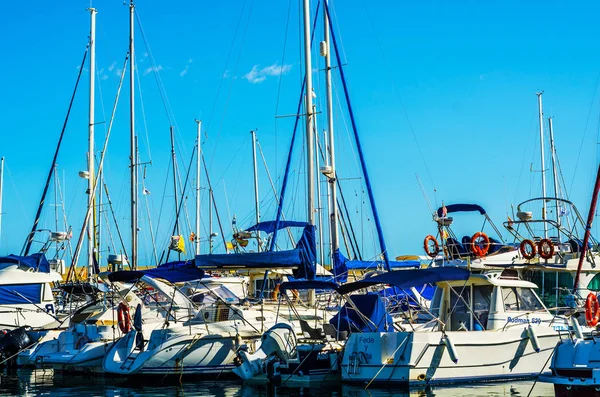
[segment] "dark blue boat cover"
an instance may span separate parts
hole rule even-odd
[[[445,206],[447,213],[462,212],[478,212],[482,215],[486,215],[486,211],[479,205],[473,204],[453,204]],[[444,206],[437,209],[437,213],[438,217],[443,217],[443,210]]]
[[[41,294],[42,284],[37,283],[35,284],[22,284],[4,285],[0,285],[0,305],[23,304],[41,304]]]
[[[314,280],[299,280],[293,281],[283,282],[280,286],[280,292],[284,292],[288,290],[305,290],[309,289],[328,290],[337,290],[338,284],[333,282]]]
[[[277,222],[275,221],[264,221],[266,222],[261,222],[245,230],[250,232],[253,231],[259,231],[264,232],[269,234],[274,232],[277,227],[277,231],[278,230],[289,227],[305,227],[309,225],[307,222],[295,221],[279,221],[278,227],[276,226]]]
[[[2,264],[17,264],[31,268],[39,272],[48,273],[50,272],[50,266],[48,261],[43,253],[37,253],[30,255],[26,256],[10,255],[4,257],[0,257],[0,268]]]
[[[382,332],[388,331],[392,327],[393,321],[389,313],[386,312],[385,304],[379,295],[375,293],[369,293],[361,295],[353,295],[348,297],[359,312],[347,301],[340,310],[329,322],[341,332],[345,331],[350,332],[373,332],[377,331]],[[389,329],[385,329],[387,325]]]
[[[195,259],[196,266],[200,268],[211,269],[258,269],[281,268],[289,268],[293,269],[293,274],[295,278],[308,279],[314,279],[316,272],[316,251],[315,230],[314,226],[303,223],[305,226],[301,237],[297,244],[295,249],[280,251],[270,251],[227,254],[211,254],[197,255]],[[288,224],[293,222],[287,221]],[[302,222],[294,222],[299,224]]]
[[[347,281],[347,274],[349,270],[361,270],[376,269],[385,265],[384,261],[371,261],[351,260],[347,259],[338,248],[334,254],[334,263],[333,272],[335,280],[341,283]],[[389,261],[389,265],[391,269],[406,268],[420,268],[420,262],[416,260],[407,260],[405,261]]]
[[[172,262],[161,265],[156,268],[139,271],[129,271],[127,270],[114,272],[108,275],[109,281],[132,282],[136,281],[145,275],[155,278],[163,279],[173,283],[192,281],[201,279],[204,275],[204,271],[195,267],[192,261],[186,262],[181,261],[179,262]]]
[[[450,267],[433,267],[425,269],[416,269],[400,270],[384,273],[358,281],[342,285],[338,289],[339,294],[345,294],[370,286],[381,284],[389,284],[397,287],[406,289],[442,281],[467,280],[470,275],[470,271],[464,268]]]

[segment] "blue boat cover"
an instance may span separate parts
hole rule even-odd
[[[413,269],[388,272],[351,283],[341,285],[337,291],[341,294],[345,294],[370,286],[381,284],[389,284],[397,287],[406,289],[423,285],[442,281],[467,280],[470,275],[470,271],[466,269],[454,267],[434,267],[425,269]]]
[[[41,294],[42,284],[37,283],[35,284],[22,284],[4,285],[0,285],[0,305],[21,304],[41,304]]]
[[[313,280],[299,280],[293,281],[283,282],[280,286],[280,292],[284,292],[288,290],[305,290],[309,289],[330,290],[337,290],[338,284],[333,282]]]
[[[385,262],[380,260],[376,261],[349,260],[337,249],[334,255],[334,264],[333,271],[335,280],[341,283],[347,281],[347,272],[350,270],[366,270],[379,268],[384,266]],[[389,261],[390,268],[419,268],[421,264],[416,260],[407,260],[403,261]]]
[[[330,320],[330,324],[334,325],[340,332],[345,331],[350,332],[373,332],[377,331],[382,332],[388,331],[386,324],[390,327],[393,321],[389,313],[387,313],[384,302],[378,294],[374,293],[348,296],[348,298],[352,303],[346,302],[337,314]],[[356,306],[356,310],[352,305]]]
[[[486,212],[480,205],[472,204],[453,204],[445,206],[447,213],[462,212],[474,212],[476,211],[485,216]],[[437,216],[442,217],[443,215],[443,207],[439,207],[437,211]]]
[[[139,271],[130,271],[126,270],[113,272],[108,275],[109,280],[113,282],[117,281],[124,282],[135,282],[146,274],[152,278],[158,278],[166,280],[172,283],[191,281],[201,279],[204,275],[204,271],[195,267],[192,262],[170,262],[162,265],[156,268]]]
[[[264,232],[269,234],[274,232],[277,229],[278,230],[289,227],[305,227],[309,225],[307,222],[295,221],[279,221],[278,227],[276,221],[264,221],[266,222],[261,222],[245,230],[250,232],[253,231],[259,231]]]
[[[200,268],[219,269],[258,269],[281,268],[292,268],[294,277],[305,279],[314,279],[316,272],[316,252],[315,229],[313,225],[308,225],[304,223],[305,226],[301,237],[297,244],[295,249],[280,251],[272,251],[226,254],[213,254],[197,255],[195,259],[196,266]]]
[[[2,264],[16,264],[28,267],[40,272],[46,273],[50,273],[50,266],[48,261],[43,253],[37,253],[30,255],[26,256],[10,255],[4,257],[0,257],[0,268]]]

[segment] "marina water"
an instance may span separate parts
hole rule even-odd
[[[363,386],[340,386],[303,388],[269,387],[261,385],[250,385],[235,381],[204,380],[200,381],[185,379],[181,381],[143,378],[139,379],[132,379],[86,376],[56,373],[51,370],[21,370],[14,374],[1,374],[0,379],[0,396],[104,396],[109,397],[132,396],[204,396],[227,397],[345,397],[425,397],[442,396],[446,397],[509,396],[526,396],[531,392],[530,396],[545,397],[554,396],[553,385],[545,383],[535,383],[531,381],[509,382],[451,387],[438,387],[427,389],[370,388],[366,391]]]

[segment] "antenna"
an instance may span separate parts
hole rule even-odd
[[[436,218],[436,213],[433,208],[429,199],[422,183],[418,174],[416,173],[415,172],[415,177],[419,185],[426,202],[429,209],[434,219]]]

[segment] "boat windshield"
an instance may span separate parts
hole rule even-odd
[[[541,302],[535,293],[530,288],[510,287],[502,287],[502,293],[504,305],[506,311],[536,311],[543,310],[544,308]]]
[[[192,301],[199,304],[203,304],[208,306],[220,300],[221,300],[229,304],[239,304],[239,298],[230,290],[226,287],[222,285],[215,287],[204,287],[195,289],[193,293],[190,297]]]

